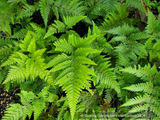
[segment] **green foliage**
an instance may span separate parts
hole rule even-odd
[[[107,113],[109,116],[112,112],[115,115],[126,115],[130,114],[139,115],[145,114],[145,119],[151,118],[151,115],[159,119],[160,115],[159,109],[160,105],[159,101],[160,93],[160,84],[159,80],[160,76],[159,70],[160,66],[160,52],[159,19],[149,9],[147,14],[144,8],[144,4],[150,7],[151,5],[149,0],[139,0],[135,1],[127,0],[40,0],[0,0],[0,31],[6,35],[0,37],[0,87],[4,87],[8,92],[11,86],[21,88],[19,93],[20,101],[11,105],[7,108],[2,120],[12,119],[13,120],[31,118],[32,115],[35,120],[40,119],[77,120],[82,119],[84,114],[97,116],[97,119],[119,119],[111,116],[99,118],[97,115]],[[134,19],[139,11],[144,12],[148,17],[144,30],[140,31],[139,25],[141,20]],[[136,8],[136,11],[130,11],[128,7]],[[140,119],[138,118],[127,118],[124,119]]]
[[[34,113],[34,120],[36,120],[39,116],[44,108],[45,110],[47,106],[46,101],[51,101],[49,102],[55,101],[53,100],[57,97],[52,94],[48,92],[48,90],[50,86],[46,86],[48,87],[44,87],[41,91],[37,96],[32,92],[30,91],[31,92],[23,91],[22,89],[21,93],[17,94],[20,96],[21,100],[21,104],[17,103],[16,104],[12,104],[10,105],[11,107],[7,109],[6,113],[2,120],[14,119],[17,120],[15,119],[20,119],[20,118],[24,119],[28,116],[30,120],[32,113],[33,111]]]

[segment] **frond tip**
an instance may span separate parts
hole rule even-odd
[[[152,78],[157,72],[155,64],[151,69],[151,67],[149,63],[148,65],[146,65],[143,67],[142,68],[139,64],[138,67],[138,68],[137,70],[136,66],[133,68],[129,67],[121,70],[119,71],[127,72],[131,74],[133,74],[138,77],[141,77],[142,80],[147,81],[152,81],[153,78]]]

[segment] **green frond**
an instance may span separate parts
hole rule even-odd
[[[119,13],[113,12],[111,12],[106,15],[103,24],[102,22],[102,26],[100,26],[100,30],[103,31],[101,32],[105,34],[107,30],[108,30],[117,26],[120,26],[124,24],[125,23],[126,23],[130,24],[131,20],[132,19],[127,18],[129,13],[126,8],[126,6],[122,5],[124,6],[118,6],[117,4],[116,8],[118,12]]]
[[[82,16],[84,15],[84,11],[85,7],[80,5],[83,3],[78,1],[80,0],[64,0],[66,1],[62,0],[58,0],[60,1],[55,1],[53,5],[52,4],[52,9],[55,14],[57,19],[59,19],[59,13],[62,19],[63,17],[64,16]]]
[[[21,29],[17,32],[10,36],[10,38],[25,39],[24,38],[25,36],[28,31],[26,28],[23,28]]]
[[[65,55],[67,54],[62,53],[62,54],[57,56],[53,59],[47,64],[47,68],[53,67],[53,66],[57,65],[57,64],[62,62],[66,60],[69,60],[70,58],[70,56]]]
[[[139,30],[137,27],[136,29],[132,26],[127,25],[129,24],[124,24],[123,26],[119,26],[114,28],[107,31],[105,32],[112,34],[120,35],[124,36],[128,36],[132,33],[139,32]]]
[[[88,64],[95,65],[97,64],[90,59],[83,56],[78,56],[74,59],[77,61],[83,64]]]
[[[31,37],[30,32],[28,32],[25,38],[19,45],[21,49],[20,51],[13,54],[11,56],[7,61],[2,64],[2,66],[9,65],[10,65],[14,63],[18,63],[16,65],[12,65],[10,70],[4,83],[11,81],[11,83],[15,81],[18,83],[20,83],[24,81],[26,78],[26,81],[29,77],[33,80],[37,77],[39,76],[42,80],[43,79],[49,83],[47,84],[50,84],[54,86],[52,80],[52,76],[50,76],[49,70],[45,70],[47,69],[46,63],[44,62],[45,60],[46,59],[42,58],[42,54],[46,51],[46,47],[45,49],[42,49],[36,50],[36,43],[35,39]],[[26,54],[22,52],[30,52]]]
[[[156,33],[160,31],[158,30],[160,30],[158,26],[160,25],[160,23],[157,19],[156,21],[156,18],[151,11],[148,10],[148,19],[147,23],[146,32],[151,34],[155,32]]]
[[[53,34],[57,33],[57,29],[52,27],[49,27],[48,31],[47,32],[44,37],[44,39],[52,35]]]
[[[13,43],[13,41],[9,39],[6,39],[0,38],[0,55],[4,57],[8,57],[13,51],[12,51],[14,46]]]
[[[120,52],[118,52],[118,54],[116,64],[117,68],[125,66],[123,67],[128,67],[132,64],[130,64],[130,59],[126,56],[125,56]]]
[[[130,67],[120,70],[121,71],[129,73],[141,78],[142,80],[147,81],[152,81],[153,77],[157,72],[155,64],[151,69],[151,67],[149,63],[148,65],[146,65],[143,67],[142,68],[139,64],[138,66],[138,70],[136,67],[136,66],[133,68]]]
[[[64,27],[66,27],[64,23],[58,20],[53,21],[56,23],[52,24],[52,26],[58,30],[56,31],[60,33],[61,32],[65,32],[66,30],[66,28]]]
[[[66,92],[69,104],[71,115],[71,117],[73,120],[76,109],[76,105],[78,101],[78,96],[79,98],[80,93],[84,87],[89,86],[90,86],[89,80],[93,80],[91,78],[91,76],[95,76],[95,75],[94,71],[88,68],[88,65],[96,65],[96,63],[90,59],[86,57],[88,54],[95,53],[100,53],[100,51],[96,49],[89,48],[88,45],[98,36],[96,35],[92,35],[86,38],[82,39],[78,37],[76,40],[76,38],[73,34],[68,36],[68,41],[64,39],[59,40],[61,41],[57,41],[53,44],[56,46],[55,50],[58,51],[63,51],[61,52],[68,51],[72,48],[72,51],[70,52],[71,56],[67,56],[66,54],[62,54],[57,56],[47,64],[48,67],[54,66],[53,67],[50,71],[52,72],[61,71],[58,75],[55,81],[57,85],[62,86],[62,89]],[[60,45],[63,44],[63,47]]]
[[[73,27],[75,24],[76,26],[76,22],[77,23],[81,20],[85,18],[87,16],[75,16],[71,17],[67,16],[65,17],[64,15],[63,20],[64,18],[64,22],[67,26],[67,29],[69,29]]]
[[[40,3],[40,11],[45,25],[46,28],[47,26],[48,20],[48,16],[50,12],[50,5],[52,5],[54,1],[48,0],[50,1],[46,0],[42,0]]]
[[[96,49],[88,48],[78,48],[75,52],[76,56],[86,56],[90,53],[100,53],[101,51]]]
[[[1,30],[8,36],[12,35],[11,34],[11,28],[10,23],[14,24],[20,20],[16,20],[16,17],[15,17],[18,10],[18,5],[16,4],[9,5],[11,4],[9,3],[5,0],[1,0],[0,3],[0,24],[1,22],[0,26],[0,30]],[[15,8],[17,9],[15,12]],[[9,6],[11,7],[8,7]]]
[[[85,18],[87,16],[72,16],[74,17],[66,16],[67,17],[63,16],[64,22],[64,23],[58,20],[54,20],[54,22],[51,27],[50,26],[47,32],[44,37],[44,39],[48,37],[53,34],[57,33],[58,31],[58,33],[62,32],[66,32],[66,30],[71,28],[77,23],[81,20]]]
[[[11,69],[10,69],[8,74],[4,82],[2,83],[4,84],[10,81],[12,82],[17,81],[19,83],[26,81],[25,80],[25,73],[26,71],[24,67],[11,66]]]
[[[60,39],[60,40],[55,42],[54,45],[56,46],[55,50],[58,51],[69,53],[73,53],[74,51],[74,47],[67,42],[68,41],[64,39]]]
[[[2,67],[14,64],[15,63],[17,62],[13,59],[19,57],[18,53],[13,53],[10,57],[9,55],[9,59],[3,63],[2,63],[1,67]]]
[[[73,45],[73,46],[77,48],[89,46],[88,45],[92,43],[90,42],[92,42],[99,36],[95,34],[93,35],[91,35],[87,37],[83,38],[77,38],[77,37],[73,35],[69,35],[68,42]]]
[[[39,34],[37,35],[42,34],[42,36],[45,32],[45,29],[40,27],[41,26],[35,23],[31,22],[30,24],[35,31],[35,34]]]
[[[28,115],[29,119],[30,119],[33,112],[34,112],[34,120],[37,120],[42,111],[42,110],[46,108],[46,100],[50,99],[51,95],[50,97],[51,94],[49,94],[48,90],[50,86],[46,86],[48,87],[44,87],[41,91],[37,96],[32,92],[30,91],[31,92],[23,91],[22,89],[21,93],[18,93],[19,97],[20,95],[22,105],[18,104],[10,104],[11,107],[7,108],[7,110],[5,114],[2,119],[5,120],[11,119],[16,120],[20,119],[21,118],[25,119]],[[52,99],[51,102],[53,101]]]
[[[15,120],[20,118],[26,115],[24,114],[23,110],[22,112],[23,108],[20,104],[16,103],[18,104],[13,104],[9,105],[12,106],[6,109],[6,113],[5,116],[3,116],[2,120],[7,120],[11,119]],[[30,108],[30,106],[27,107]],[[18,111],[21,110],[21,112]],[[26,112],[26,111],[25,110],[25,112]]]
[[[68,67],[69,67],[72,62],[72,60],[67,60],[69,61],[65,61],[53,67],[50,71],[53,72],[60,71],[58,70],[64,69]]]
[[[136,1],[126,0],[126,5],[132,7],[134,7],[140,10],[145,13],[146,12],[141,2],[141,0],[138,0],[135,2]],[[145,3],[146,3],[146,2],[145,1]]]
[[[104,36],[101,32],[101,31],[98,27],[98,25],[97,27],[93,21],[92,22],[93,24],[92,33],[89,27],[88,34],[87,36],[90,36],[95,34],[100,36],[96,36],[98,37],[92,42],[93,48],[102,49],[106,49],[104,48],[109,49],[107,48],[113,49],[110,43],[109,45],[109,42],[107,42],[105,37]]]
[[[120,93],[120,88],[117,81],[116,80],[116,76],[113,71],[113,68],[110,68],[111,64],[109,62],[109,58],[105,58],[102,56],[96,56],[98,57],[94,58],[94,60],[97,65],[95,66],[94,67],[95,73],[98,77],[99,76],[96,81],[97,81],[97,83],[101,82],[99,83],[102,84],[106,86],[107,89],[109,87],[115,89],[116,92]]]
[[[135,105],[135,104],[148,103],[149,105],[151,97],[151,96],[146,94],[142,96],[138,96],[133,98],[129,100],[120,107]]]
[[[110,42],[113,43],[117,43],[117,42],[121,43],[117,46],[115,46],[115,51],[119,53],[122,53],[123,54],[125,58],[129,58],[133,60],[134,60],[135,63],[137,63],[137,54],[139,59],[145,57],[143,56],[147,56],[148,54],[143,44],[139,43],[138,40],[143,39],[149,38],[150,36],[150,35],[144,32],[140,32],[139,29],[136,28],[136,29],[132,26],[127,25],[129,24],[124,24],[124,25],[117,27],[114,28],[107,31],[106,32],[111,34],[115,34],[119,36],[114,36],[111,40]]]
[[[160,44],[160,41],[157,41],[155,44],[154,41],[152,38],[149,38],[145,43],[145,49],[146,47],[148,54],[149,52],[149,61],[151,61],[155,59],[160,58],[160,52],[159,54],[160,46],[159,48]]]
[[[128,39],[131,40],[136,40],[145,39],[150,37],[150,35],[144,32],[140,32],[136,33],[134,35],[134,33],[129,36]]]
[[[136,92],[134,91],[145,92],[151,94],[153,90],[153,83],[151,82],[147,82],[145,83],[140,83],[126,87],[122,88],[124,89],[131,90],[129,91],[133,91]]]
[[[31,52],[29,53],[33,53],[37,50],[36,49],[35,39],[33,38],[28,46],[27,51]]]
[[[99,0],[98,3],[101,3],[102,6],[101,7],[103,6],[103,9],[101,9],[106,11],[106,14],[108,12],[112,12],[116,11],[116,7],[113,5],[120,5],[120,2],[117,0]]]
[[[23,7],[23,9],[21,10],[17,19],[28,17],[32,16],[35,11],[38,10],[39,7],[38,4],[33,5],[29,5],[26,1],[22,1]]]
[[[129,109],[128,113],[135,113],[144,111],[147,112],[149,105],[150,104],[145,104],[143,105],[138,105],[134,107],[130,110]]]
[[[19,44],[19,46],[23,51],[27,51],[27,49],[30,43],[32,37],[31,36],[29,30],[25,38],[22,42],[22,44]]]
[[[13,4],[23,1],[24,0],[8,0],[8,3],[12,3]]]
[[[151,112],[152,110],[154,114],[155,113],[158,117],[160,117],[160,111],[159,113],[160,109],[158,106],[152,106],[151,108]],[[159,119],[160,118],[158,118],[158,119]]]
[[[86,80],[88,77],[89,79],[88,74],[93,74],[95,73],[91,72],[92,71],[83,65],[79,65],[80,63],[77,64],[76,59],[75,60],[75,66],[73,63],[72,67],[68,67],[68,69],[64,70],[59,76],[57,80],[56,79],[57,83],[55,84],[58,84],[66,91],[70,109],[72,118],[72,120],[76,109],[76,105],[78,101],[78,98],[80,94],[80,91],[84,88],[85,84],[89,84],[89,81]]]

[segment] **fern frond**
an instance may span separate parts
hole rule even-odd
[[[16,7],[17,9],[18,5],[14,4],[15,5],[9,5],[11,4],[6,2],[8,1],[2,0],[0,2],[1,7],[0,5],[0,24],[1,22],[0,26],[0,30],[1,30],[8,36],[12,35],[11,34],[11,32],[10,23],[14,24],[15,16],[15,12],[13,12]],[[8,7],[9,6],[11,7]]]
[[[78,38],[77,40],[76,36],[72,35],[69,35],[68,42],[72,44],[73,46],[77,48],[78,46],[78,48],[83,47],[85,47],[89,45],[90,43],[91,45],[91,41],[92,42],[99,36],[95,34],[93,35],[91,35],[87,37],[83,38]]]
[[[57,56],[53,59],[47,64],[47,68],[53,67],[53,66],[57,65],[57,64],[62,62],[66,60],[69,60],[70,58],[70,56],[65,55],[67,54],[62,53],[62,54]]]
[[[54,45],[56,46],[55,50],[58,51],[69,53],[73,53],[74,49],[73,46],[72,46],[64,39],[60,39],[60,40],[55,42]]]
[[[130,111],[129,109],[128,113],[135,113],[145,111],[146,112],[149,106],[149,104],[145,104],[144,105],[140,105],[133,107]]]
[[[35,31],[35,34],[39,34],[37,35],[42,34],[42,36],[45,32],[45,29],[40,27],[38,24],[31,22],[30,24]]]
[[[126,106],[129,106],[142,103],[148,103],[149,105],[151,97],[151,96],[147,94],[146,94],[142,96],[138,96],[133,98],[129,100],[120,107]]]
[[[6,114],[4,115],[2,119],[5,120],[11,119],[16,120],[20,119],[21,118],[25,119],[28,115],[29,119],[30,119],[33,112],[34,112],[34,120],[36,120],[39,116],[41,114],[42,110],[46,108],[46,100],[51,97],[48,91],[48,90],[50,86],[46,86],[48,87],[44,87],[38,95],[37,97],[33,92],[27,92],[22,90],[21,93],[17,94],[20,96],[22,105],[18,104],[13,104],[9,105],[12,107],[7,108]],[[53,101],[52,99],[51,101]]]
[[[71,27],[73,26],[81,20],[85,18],[87,16],[75,16],[71,17],[67,16],[65,17],[64,15],[63,20],[64,18],[64,22],[67,26],[67,29],[73,28]]]
[[[105,34],[108,29],[115,28],[113,27],[124,25],[122,24],[126,23],[130,24],[131,20],[128,18],[127,18],[129,13],[126,9],[126,6],[118,6],[117,4],[116,8],[118,12],[119,13],[113,12],[111,12],[107,14],[105,18],[103,24],[102,22],[102,26],[100,26],[100,30]]]
[[[141,77],[142,80],[147,81],[152,81],[153,78],[152,78],[157,72],[155,64],[151,69],[151,67],[149,63],[148,65],[146,65],[143,67],[142,68],[139,64],[138,69],[136,69],[136,65],[134,68],[129,67],[121,70],[119,71],[127,72],[131,74],[133,74],[137,76],[137,77]]]
[[[23,42],[22,40],[22,44],[19,44],[19,46],[23,51],[27,51],[27,49],[29,45],[31,40],[31,36],[29,30],[24,40]]]
[[[19,57],[18,53],[13,53],[9,58],[8,60],[3,63],[2,63],[1,67],[2,67],[14,64],[15,63],[16,63],[15,59],[13,58],[19,58]]]
[[[91,53],[100,53],[101,51],[96,49],[88,48],[78,48],[75,52],[76,55],[79,56],[86,56]]]
[[[122,88],[124,89],[131,90],[129,91],[134,91],[145,92],[149,94],[151,94],[153,90],[153,86],[152,82],[147,82],[145,83],[141,83],[133,85],[126,87]]]
[[[150,34],[154,34],[153,38],[154,37],[155,39],[157,35],[158,36],[157,34],[160,30],[158,26],[160,25],[160,24],[159,20],[156,20],[156,18],[151,11],[148,10],[148,19],[147,23],[146,32]]]
[[[46,81],[50,84],[54,86],[52,81],[52,77],[50,75],[49,71],[45,69],[47,69],[46,63],[44,63],[45,59],[43,58],[42,57],[43,52],[44,53],[46,49],[42,49],[36,50],[36,46],[35,39],[31,37],[30,32],[28,32],[24,40],[20,45],[19,43],[19,45],[21,49],[19,52],[17,52],[10,57],[9,60],[2,64],[2,66],[7,65],[9,65],[13,63],[17,62],[17,66],[11,66],[11,70],[10,68],[9,73],[4,83],[11,81],[11,84],[13,81],[17,81],[19,83],[23,82],[24,80],[29,78],[30,77],[34,80],[35,78],[39,76],[40,78],[45,80]],[[28,52],[27,54],[21,53],[23,52]]]
[[[126,5],[132,7],[134,7],[140,10],[145,13],[146,12],[141,2],[141,0],[137,0],[136,2],[130,0],[126,0]],[[145,3],[146,3],[146,2],[145,1]]]
[[[103,6],[103,10],[107,11],[105,12],[107,13],[108,12],[112,12],[116,11],[116,7],[113,5],[120,5],[120,2],[117,0],[99,0],[98,3],[101,3],[102,6],[101,7]]]
[[[129,24],[124,24],[123,26],[119,26],[114,28],[107,31],[106,32],[108,33],[115,34],[119,35],[128,36],[132,33],[130,32],[136,33],[134,32],[139,32],[139,30],[137,27],[136,29],[132,26],[127,25]]]
[[[72,47],[72,51],[68,53],[72,55],[68,56],[63,54],[60,55],[55,57],[52,61],[53,62],[48,63],[48,67],[53,65],[50,64],[53,63],[54,65],[52,69],[49,71],[54,72],[61,70],[61,73],[57,75],[56,81],[55,79],[57,85],[62,86],[62,89],[66,92],[69,105],[71,113],[71,116],[72,120],[74,119],[74,115],[76,110],[76,105],[78,101],[78,96],[79,98],[80,93],[84,87],[89,86],[90,86],[89,80],[93,80],[91,78],[91,76],[95,76],[94,72],[90,69],[89,70],[88,65],[96,65],[95,62],[85,56],[89,55],[88,54],[100,52],[99,50],[90,48],[88,46],[97,36],[95,35],[88,37],[83,40],[78,37],[78,39],[73,35],[69,35],[68,37],[68,41],[65,39],[61,39],[60,41],[61,43],[59,43],[59,41],[54,44],[56,46],[55,50],[58,51],[66,52],[68,49],[60,47],[60,45],[58,45],[62,43],[65,46],[70,46],[71,49]]]
[[[4,57],[8,57],[8,55],[10,55],[13,51],[12,52],[13,46],[14,48],[13,41],[10,39],[6,39],[0,38],[0,55]]]
[[[24,38],[25,36],[28,31],[26,28],[23,28],[21,29],[17,32],[10,36],[10,38],[25,39]]]
[[[54,1],[48,0],[50,1],[46,0],[42,0],[40,3],[40,10],[42,17],[44,21],[45,27],[47,27],[48,17],[48,16],[50,12],[50,5],[52,5]]]
[[[118,55],[116,63],[117,68],[124,66],[125,67],[129,67],[130,65],[130,60],[126,55],[125,57],[122,53],[118,52]]]
[[[65,32],[66,29],[64,28],[66,27],[64,23],[58,20],[53,21],[56,23],[51,25],[57,29],[57,32]]]
[[[53,67],[50,71],[50,72],[54,72],[58,71],[62,69],[64,69],[68,67],[69,67],[72,62],[72,60],[67,60],[69,61],[65,61]]]
[[[23,18],[32,16],[35,11],[39,9],[39,8],[38,4],[33,5],[29,5],[26,1],[22,1],[23,7],[23,8],[20,12],[17,19],[18,19],[22,18],[23,20]]]
[[[55,1],[53,6],[52,4],[52,9],[54,12],[58,20],[59,18],[59,12],[62,19],[63,17],[64,16],[82,16],[84,15],[84,11],[85,7],[80,5],[83,3],[78,1],[80,0],[68,0],[66,1],[62,0],[58,0],[60,1]]]
[[[151,112],[152,110],[154,114],[155,112],[155,116],[156,115],[159,117],[160,117],[160,111],[159,113],[160,109],[158,106],[152,106],[151,108]],[[159,119],[159,118],[158,118],[158,119]]]
[[[128,39],[131,40],[136,40],[145,39],[150,37],[150,35],[144,32],[140,32],[136,33],[134,35],[134,33],[129,36]]]
[[[116,77],[113,71],[113,68],[108,68],[112,65],[109,63],[109,58],[105,58],[102,56],[98,56],[94,58],[94,60],[97,65],[97,66],[94,67],[95,72],[97,76],[99,76],[96,81],[97,81],[97,84],[99,80],[100,84],[106,85],[104,86],[109,87],[115,89],[116,92],[120,93],[120,89],[118,84],[116,80]]]
[[[71,28],[77,23],[81,20],[85,18],[87,16],[72,16],[74,17],[66,16],[67,17],[63,16],[64,22],[64,23],[58,20],[53,21],[56,22],[50,27],[49,28],[47,32],[44,37],[44,39],[48,37],[53,34],[57,33],[58,31],[58,33],[61,32],[66,32],[66,30]]]
[[[44,37],[44,39],[52,35],[53,34],[57,33],[57,29],[52,27],[49,27],[48,31],[47,32]]]
[[[24,67],[22,67],[12,66],[11,69],[10,69],[8,74],[4,82],[2,83],[4,84],[10,81],[15,82],[13,81],[18,81],[16,82],[20,83],[25,81],[25,74],[26,72]]]

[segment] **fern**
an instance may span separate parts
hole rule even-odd
[[[102,22],[102,26],[100,26],[100,30],[105,34],[107,33],[105,32],[109,29],[114,28],[114,27],[123,25],[125,23],[131,24],[132,22],[132,20],[128,18],[127,17],[129,13],[126,9],[126,6],[123,5],[123,6],[116,5],[117,12],[111,12],[106,15],[103,24]]]
[[[111,65],[108,60],[108,58],[104,58],[103,56],[98,56],[94,58],[94,60],[97,64],[97,66],[95,66],[95,69],[94,67],[96,75],[99,76],[96,81],[96,83],[97,85],[100,81],[100,84],[106,85],[106,88],[110,87],[114,89],[115,89],[115,91],[119,93],[120,91],[120,89],[118,83],[117,83],[115,74],[111,71],[114,69],[108,67],[112,66]]]
[[[0,24],[1,22],[0,26],[0,30],[2,30],[7,36],[11,35],[11,32],[10,23],[14,24],[15,22],[14,23],[15,18],[14,18],[16,14],[14,11],[14,8],[16,8],[19,6],[15,4],[10,6],[9,2],[8,4],[6,0],[1,0],[0,3]],[[9,6],[11,7],[8,7]]]
[[[17,120],[15,119],[20,119],[20,118],[24,119],[28,116],[30,120],[32,113],[33,111],[34,113],[34,120],[36,120],[39,116],[41,114],[42,110],[44,110],[47,106],[45,102],[48,101],[53,101],[53,99],[51,100],[50,98],[52,94],[48,92],[48,90],[50,86],[46,86],[48,87],[44,87],[38,95],[37,97],[33,92],[27,92],[22,90],[21,93],[17,94],[20,96],[22,105],[18,103],[16,104],[11,104],[9,108],[8,107],[4,117],[3,116],[2,120],[14,119]]]
[[[126,87],[122,88],[125,89],[132,91],[138,91],[142,92],[142,91],[146,93],[151,94],[152,92],[152,88],[153,84],[150,82],[148,83],[149,82],[143,83],[142,83],[134,85],[133,85]]]
[[[160,51],[159,46],[160,46],[160,41],[156,42],[155,44],[154,41],[152,38],[150,38],[145,42],[145,47],[148,52],[149,55],[149,61],[153,61],[157,59],[158,62],[158,59],[160,59],[160,54],[159,54],[159,51]],[[159,58],[157,59],[157,58]]]
[[[76,107],[76,105],[78,101],[78,96],[79,96],[81,91],[86,85],[90,87],[88,79],[89,80],[91,80],[91,77],[87,75],[95,75],[93,71],[88,68],[85,64],[91,65],[95,65],[95,63],[93,61],[86,57],[89,53],[94,53],[99,52],[98,50],[89,48],[87,46],[98,36],[94,35],[92,37],[88,37],[84,39],[80,40],[74,38],[74,36],[70,35],[68,38],[68,40],[64,39],[60,39],[60,40],[54,43],[54,44],[56,47],[56,49],[54,50],[64,52],[68,54],[70,54],[70,56],[68,56],[65,54],[61,54],[61,55],[56,57],[51,61],[49,62],[47,66],[50,67],[54,65],[54,67],[49,71],[54,72],[61,70],[61,73],[57,76],[56,80],[56,84],[62,86],[62,88],[66,91],[72,118],[73,119],[75,113]],[[57,60],[62,59],[59,61]]]
[[[45,34],[44,38],[46,38],[53,34],[62,32],[66,32],[68,28],[69,29],[72,28],[74,25],[84,18],[85,18],[85,16],[81,16],[67,17],[64,16],[64,18],[63,16],[64,22],[62,22],[58,20],[53,21],[56,23],[52,24],[51,28],[50,26],[48,30],[49,31]]]
[[[22,44],[19,44],[19,46],[21,49],[20,51],[13,54],[11,56],[5,63],[0,66],[4,66],[9,65],[16,63],[17,61],[17,66],[16,64],[11,66],[11,70],[10,68],[9,73],[5,81],[3,82],[5,83],[10,82],[8,81],[14,82],[15,80],[20,83],[24,81],[24,80],[29,78],[29,75],[33,80],[38,76],[42,79],[44,79],[48,81],[50,84],[52,78],[48,76],[49,74],[49,73],[46,69],[46,64],[44,63],[44,59],[41,57],[45,50],[45,49],[36,50],[36,46],[34,37],[33,39],[32,39],[29,33],[29,31],[25,38],[23,42],[22,40]],[[29,52],[29,56],[22,53],[25,52]]]
[[[142,0],[139,0],[136,2],[128,0],[126,0],[126,5],[132,7],[134,7],[142,11],[142,12],[146,12],[141,1]],[[150,1],[148,0],[143,0],[146,2],[144,3],[148,3]]]
[[[150,37],[147,33],[143,32],[140,32],[139,29],[135,29],[132,25],[131,28],[129,25],[125,24],[124,25],[120,27],[121,26],[108,30],[107,33],[115,34],[118,36],[114,36],[111,40],[110,43],[121,43],[117,46],[115,46],[115,52],[118,54],[123,54],[124,58],[129,58],[129,59],[134,61],[134,64],[138,63],[137,62],[137,56],[139,56],[138,59],[143,58],[141,57],[147,56],[147,52],[142,43],[139,43],[138,40],[145,39],[149,37]],[[122,58],[117,58],[120,59]]]
[[[149,81],[150,82],[142,83],[138,84],[129,86],[123,88],[132,91],[144,92],[146,94],[142,96],[141,95],[133,98],[128,101],[120,107],[127,106],[138,104],[142,104],[140,107],[140,105],[133,107],[130,111],[129,109],[128,113],[132,113],[141,112],[141,111],[146,112],[150,109],[152,110],[149,110],[155,114],[155,115],[159,116],[159,113],[157,107],[158,106],[160,105],[159,101],[158,101],[156,96],[155,98],[156,93],[153,91],[157,90],[153,88],[157,85],[155,85],[153,84],[155,80],[156,80],[159,75],[155,65],[151,68],[151,66],[149,64],[143,67],[138,66],[138,67],[137,71],[136,68],[132,69],[133,68],[127,68],[120,70],[122,71],[130,73],[136,75],[137,77],[141,77],[141,79],[145,81]],[[149,116],[150,112],[148,112],[147,114],[147,118]]]
[[[47,27],[48,17],[50,10],[50,5],[52,5],[54,1],[50,0],[42,0],[40,3],[40,11],[44,21],[45,27]]]
[[[84,6],[79,6],[83,3],[78,1],[80,0],[66,0],[68,1],[61,0],[57,0],[57,2],[56,0],[52,6],[52,9],[56,16],[57,20],[59,20],[59,13],[62,19],[64,15],[65,16],[80,16],[84,15],[83,9],[84,11]]]
[[[152,81],[152,80],[154,76],[157,72],[155,64],[152,68],[151,68],[150,64],[146,65],[144,66],[146,67],[141,67],[139,64],[138,69],[136,69],[136,65],[134,68],[129,67],[129,68],[122,69],[121,71],[127,72],[135,75],[138,77],[141,77],[142,80],[147,81]]]
[[[22,5],[24,5],[22,7],[24,8],[20,10],[22,11],[18,14],[18,18],[17,19],[23,18],[24,20],[26,16],[27,17],[28,17],[32,16],[35,11],[39,9],[39,7],[37,3],[36,3],[33,5],[29,5],[27,2],[27,1],[20,0]],[[18,2],[17,0],[16,2]],[[15,1],[14,0],[14,2],[15,2]]]

